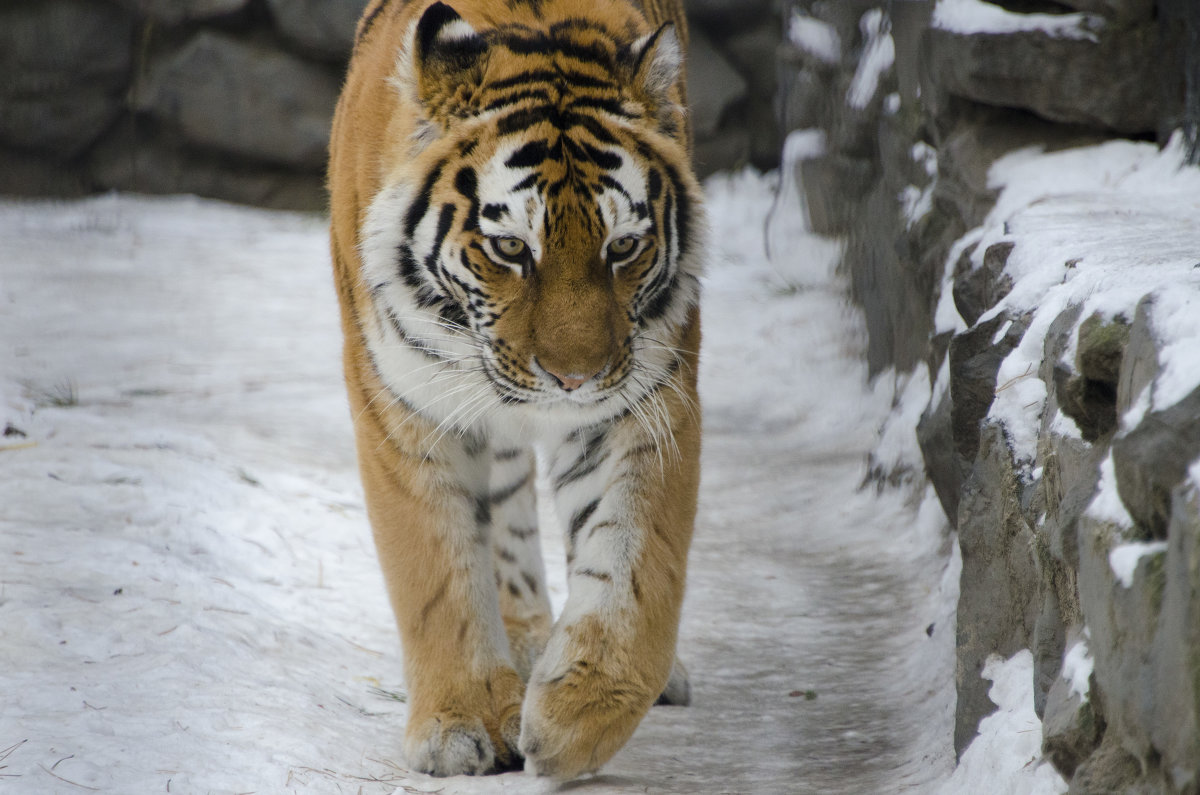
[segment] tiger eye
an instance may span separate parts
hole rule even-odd
[[[637,244],[638,240],[636,236],[631,235],[627,235],[611,242],[608,247],[609,256],[615,258],[620,258],[628,255],[633,251]]]
[[[503,257],[511,259],[516,259],[521,257],[525,254],[527,247],[523,240],[515,237],[500,237],[493,242],[496,249]]]

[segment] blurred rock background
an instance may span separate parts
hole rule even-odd
[[[329,124],[352,44],[355,24],[367,0],[6,0],[0,7],[0,193],[28,196],[76,196],[112,189],[150,193],[187,193],[278,208],[319,209],[325,206],[323,175]],[[778,163],[780,127],[775,118],[776,52],[782,33],[779,0],[688,0],[692,39],[689,57],[689,86],[699,165],[703,173],[750,164],[766,169]]]
[[[789,0],[780,74],[780,112],[790,140],[781,179],[796,186],[811,229],[846,241],[841,266],[867,322],[869,367],[876,377],[923,381],[930,399],[918,428],[924,472],[874,470],[879,484],[929,477],[953,526],[963,563],[957,618],[955,749],[960,755],[975,736],[981,719],[995,709],[980,673],[989,655],[1033,651],[1035,710],[1043,722],[1043,751],[1076,793],[1199,793],[1200,770],[1200,497],[1185,473],[1200,457],[1198,394],[1121,429],[1117,422],[1152,380],[1168,340],[1156,328],[1153,296],[1147,295],[1114,317],[1081,317],[1081,306],[1068,306],[1038,346],[1046,353],[1036,377],[1046,383],[1036,469],[1018,454],[1004,424],[990,416],[1000,365],[1028,331],[1030,316],[991,310],[1014,287],[1005,265],[1021,235],[978,252],[969,233],[982,225],[999,196],[988,170],[1004,154],[1032,146],[1048,152],[1122,139],[1162,144],[1179,132],[1189,161],[1196,164],[1200,101],[1200,1],[1175,0]],[[1120,501],[1134,525],[1122,528],[1086,515],[1106,460],[1114,465]],[[1118,582],[1107,553],[1124,543],[1154,543],[1133,580]],[[1082,699],[1067,681],[1063,658],[1080,643],[1094,655],[1094,671]],[[966,329],[940,330],[934,315],[947,288]],[[1075,234],[1081,249],[1105,219],[1076,217],[1062,234]],[[1059,412],[1077,432],[1051,426]]]

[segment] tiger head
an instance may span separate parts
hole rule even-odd
[[[555,0],[534,4],[527,20],[490,20],[478,13],[469,21],[444,3],[432,3],[410,28],[392,81],[400,106],[412,112],[383,167],[383,185],[369,207],[360,243],[366,278],[388,342],[399,342],[483,379],[499,404],[615,413],[668,378],[678,365],[681,330],[696,319],[704,226],[698,186],[688,161],[688,137],[679,87],[683,53],[670,24],[652,32],[609,11],[606,4],[559,2],[588,12],[554,18]]]

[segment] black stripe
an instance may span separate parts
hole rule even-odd
[[[386,9],[391,0],[384,0],[375,8],[361,21],[356,39],[356,44],[364,39],[370,30],[380,13]]]
[[[401,243],[398,247],[398,272],[405,282],[411,289],[418,290],[425,285],[419,273],[416,259],[413,254],[411,247],[406,243]]]
[[[405,216],[404,233],[406,237],[411,237],[420,221],[428,210],[431,200],[433,188],[440,177],[446,161],[440,161],[427,177],[420,191],[407,210]]]
[[[558,72],[550,70],[536,70],[529,72],[525,72],[512,77],[495,81],[487,84],[488,89],[496,91],[528,83],[543,82],[556,82],[559,78]]]
[[[537,173],[533,173],[528,176],[515,185],[509,191],[518,192],[537,185],[539,178]]]
[[[582,142],[582,147],[591,161],[606,171],[611,171],[619,169],[623,161],[620,156],[611,152],[600,149],[586,142]]]
[[[490,495],[489,500],[492,505],[498,505],[504,503],[510,499],[530,482],[533,473],[528,473],[515,483]]]
[[[459,193],[470,201],[467,215],[464,219],[463,226],[464,230],[472,230],[478,228],[479,203],[477,195],[478,181],[475,170],[470,167],[463,167],[457,173],[455,179],[455,186]]]
[[[607,453],[590,457],[585,453],[574,462],[571,467],[557,477],[554,486],[556,490],[560,490],[566,486],[579,480],[596,471],[607,458]]]
[[[469,318],[465,312],[459,304],[449,299],[444,299],[439,308],[439,316],[448,324],[457,327],[465,329],[469,328]]]
[[[490,523],[491,519],[491,505],[487,495],[480,495],[475,498],[475,520],[477,525],[486,525]]]
[[[589,568],[582,569],[577,569],[574,573],[577,575],[592,578],[604,582],[611,582],[612,578],[609,574],[603,572],[599,572]]]
[[[503,95],[494,99],[484,106],[483,111],[493,111],[509,105],[513,105],[528,99],[537,99],[547,103],[551,101],[551,96],[546,90],[538,88],[528,88]],[[494,84],[491,88],[495,88]]]
[[[621,183],[607,174],[601,174],[598,180],[601,186],[605,187],[618,192],[627,200],[631,208],[637,209],[632,197]]]
[[[620,144],[618,139],[595,118],[587,114],[568,111],[563,116],[565,128],[570,128],[578,126],[582,127],[598,141],[605,144],[614,145]]]
[[[653,167],[649,169],[648,178],[648,198],[652,201],[657,201],[661,195],[662,189],[662,178],[658,170]]]
[[[435,360],[442,361],[447,360],[443,356],[427,346],[424,342],[411,336],[403,326],[398,315],[397,317],[389,307],[386,311],[387,318],[393,330],[401,340],[404,343],[417,350],[425,356]]]
[[[561,115],[557,108],[552,105],[543,104],[531,107],[521,108],[501,117],[496,124],[496,128],[499,135],[505,135],[524,131],[540,123],[547,122],[561,129]]]
[[[678,284],[678,276],[672,276],[670,282],[651,297],[642,314],[643,320],[651,321],[660,318],[665,312],[677,290]]]
[[[474,169],[468,166],[460,168],[455,177],[455,187],[461,195],[469,199],[475,199],[477,190],[477,177]]]
[[[503,214],[508,213],[508,207],[504,204],[489,204],[484,205],[481,212],[482,216],[494,222],[498,222]]]
[[[539,166],[550,157],[550,149],[545,140],[537,140],[524,144],[505,161],[505,166],[509,168],[533,168]]]
[[[677,230],[677,226],[674,210],[675,206],[673,197],[671,193],[667,192],[664,197],[663,202],[663,224],[664,250],[665,257],[669,258],[675,242],[675,234]]]
[[[568,104],[568,108],[588,108],[601,110],[612,115],[624,118],[634,118],[624,108],[619,100],[607,98],[583,96],[572,99]]]
[[[560,54],[584,63],[598,65],[611,72],[614,65],[614,52],[610,49],[598,44],[589,45],[566,39],[536,33],[528,36],[509,35],[503,37],[500,43],[516,54],[527,55],[544,55],[548,53]]]
[[[452,225],[456,207],[451,203],[442,204],[434,240],[434,247],[424,260],[425,268],[437,278],[438,270],[437,265],[440,258],[440,251]]]
[[[570,523],[569,532],[569,540],[572,546],[573,546],[578,535],[588,520],[594,513],[598,507],[599,501],[599,497],[580,509],[573,517]]]
[[[671,182],[678,207],[675,215],[675,219],[678,225],[677,233],[679,241],[679,258],[683,257],[688,249],[690,229],[690,201],[685,187],[677,171],[669,164],[664,164],[668,178]]]

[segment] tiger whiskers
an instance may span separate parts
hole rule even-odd
[[[630,379],[636,384],[642,394],[634,399],[627,399],[626,409],[653,443],[659,465],[660,473],[665,474],[667,461],[678,462],[680,458],[680,452],[671,432],[668,409],[659,392],[660,383],[648,387],[639,376],[636,370],[630,374]],[[664,446],[667,452],[664,457]]]

